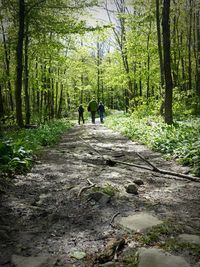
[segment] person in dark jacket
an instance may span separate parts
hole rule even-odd
[[[82,120],[84,124],[85,121],[84,120],[84,114],[83,116],[84,112],[84,109],[82,105],[83,104],[80,104],[78,110],[79,117],[78,118],[78,123],[80,124],[81,119]]]
[[[100,118],[100,122],[103,123],[104,121],[103,122],[105,109],[104,106],[102,102],[100,102],[97,110],[98,110]]]

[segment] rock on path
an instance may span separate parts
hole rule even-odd
[[[190,267],[190,265],[181,257],[172,255],[161,250],[153,248],[143,248],[139,249],[139,263],[138,267]]]

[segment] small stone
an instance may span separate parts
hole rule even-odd
[[[25,257],[18,255],[12,255],[11,260],[12,266],[17,267],[43,267],[45,266],[52,267],[56,264],[57,260],[57,258],[45,256],[31,257]]]
[[[133,181],[135,182],[134,183],[139,186],[143,185],[144,183],[141,179],[137,179]]]
[[[118,219],[117,219],[119,224],[123,227],[138,232],[143,232],[147,230],[147,229],[162,223],[157,217],[151,215],[151,214],[140,212],[142,213],[137,213],[129,216],[127,217],[122,217]]]
[[[126,187],[126,192],[128,193],[137,195],[138,194],[138,190],[137,186],[133,183],[134,184],[128,184]]]
[[[104,204],[108,204],[106,203],[110,202],[111,197],[108,195],[102,192],[96,192],[89,194],[89,198],[90,198],[103,205]]]
[[[71,257],[76,258],[78,260],[80,260],[86,257],[86,253],[81,251],[74,251],[71,255]]]
[[[180,234],[178,237],[180,242],[183,243],[188,243],[194,245],[200,245],[200,236],[196,235],[186,234]]]
[[[190,267],[190,265],[186,262],[184,258],[179,256],[175,256],[165,252],[159,249],[151,248],[140,248],[139,251],[139,262],[138,267],[151,267],[149,266],[158,267]]]

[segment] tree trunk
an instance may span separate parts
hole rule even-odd
[[[165,85],[165,122],[168,124],[172,124],[173,122],[172,104],[173,90],[173,86],[171,72],[171,62],[170,43],[170,0],[164,0],[163,5],[163,20],[162,24],[163,28],[163,43],[164,63]]]
[[[156,0],[156,17],[157,29],[157,33],[158,49],[159,58],[160,70],[160,80],[161,88],[163,88],[164,84],[164,76],[163,61],[162,44],[161,40],[161,36],[160,21],[160,0]]]
[[[31,115],[30,110],[30,106],[29,89],[29,77],[28,60],[28,47],[29,43],[28,32],[28,19],[27,17],[26,24],[25,42],[25,50],[24,55],[25,53],[24,72],[24,83],[25,101],[25,124],[29,125],[30,123],[30,119]]]
[[[22,95],[21,97],[22,89],[22,81],[23,61],[23,51],[24,31],[24,27],[25,7],[25,1],[23,0],[19,0],[19,28],[18,32],[17,49],[17,54],[16,58],[17,64],[17,72],[15,96],[16,100],[16,120],[19,127],[23,127],[24,123],[23,125],[22,106]]]
[[[147,96],[146,94],[147,98],[147,100],[150,96],[150,55],[149,46],[151,31],[151,20],[150,22],[149,29],[147,37]]]
[[[60,85],[60,91],[61,89],[60,94],[60,96],[58,109],[58,113],[57,117],[60,118],[61,118],[62,109],[63,97],[63,84]]]
[[[200,11],[198,11],[196,15],[196,93],[199,99],[200,99]]]
[[[98,40],[97,43],[97,100],[99,104],[100,98],[100,44]]]
[[[12,94],[12,89],[10,79],[10,62],[8,54],[8,50],[6,42],[5,30],[4,29],[3,22],[1,21],[2,34],[3,38],[4,49],[5,57],[6,71],[7,81],[9,93],[10,107],[11,111],[14,111],[13,99]]]
[[[189,0],[189,17],[188,34],[188,89],[191,90],[192,88],[192,67],[191,54],[191,50],[192,34],[192,0]]]
[[[4,108],[3,101],[2,88],[1,83],[0,85],[0,118],[3,117],[4,113]]]

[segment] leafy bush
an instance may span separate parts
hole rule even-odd
[[[41,147],[53,144],[57,141],[64,130],[71,127],[70,123],[64,120],[60,120],[43,125],[36,129],[22,129],[17,132],[7,132],[4,137],[0,141],[0,171],[3,173],[10,173],[8,174],[17,173],[22,173],[26,172],[31,168],[33,160],[33,156]]]
[[[108,117],[106,121],[106,125],[114,129],[119,131],[133,140],[137,140],[142,143],[147,145],[154,150],[160,152],[164,154],[166,158],[171,158],[175,159],[182,164],[190,166],[192,170],[195,175],[200,175],[200,141],[199,137],[200,127],[200,119],[191,117],[187,120],[182,121],[178,121],[172,125],[168,125],[164,123],[161,117],[150,116],[141,118],[136,117],[135,114],[129,115],[125,115],[121,114],[119,115],[115,115]]]

